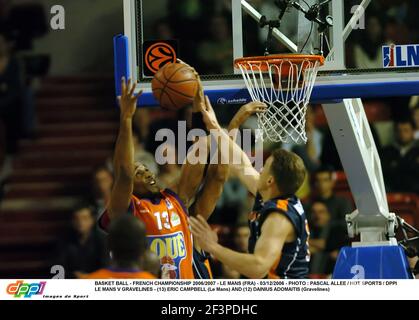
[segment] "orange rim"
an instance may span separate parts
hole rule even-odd
[[[240,58],[235,60],[235,67],[238,68],[241,66],[246,70],[250,70],[250,65],[255,65],[259,64],[260,69],[267,72],[270,65],[281,65],[285,61],[290,62],[294,64],[301,64],[306,61],[314,62],[318,62],[321,67],[324,63],[324,57],[317,55],[290,54],[279,54],[277,55],[261,56]]]

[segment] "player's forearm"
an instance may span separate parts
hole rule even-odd
[[[221,127],[218,131],[221,138],[221,145],[225,146],[228,145],[228,153],[225,149],[221,151],[221,155],[222,163],[230,163],[230,168],[231,174],[239,179],[246,187],[252,194],[256,194],[257,182],[259,178],[259,174],[254,168],[248,156],[235,141],[235,138],[237,134],[237,129],[231,131],[232,135],[232,139]]]
[[[230,166],[234,166],[238,168],[244,169],[248,169],[252,172],[255,171],[249,158],[247,155],[236,142],[235,139],[238,133],[237,130],[232,131],[232,136],[228,135],[222,128],[218,129],[218,133],[221,139],[222,146],[228,146],[228,153],[227,150],[221,150],[221,156],[222,160],[230,164]],[[231,162],[230,160],[230,154],[232,157]]]
[[[179,196],[185,203],[188,207],[188,205],[198,190],[199,186],[202,182],[208,155],[209,137],[201,137],[195,142],[187,156],[185,161],[182,166],[180,179],[177,192]]]
[[[114,168],[117,174],[122,174],[125,176],[132,176],[134,169],[134,147],[133,142],[132,123],[132,119],[128,118],[121,118],[119,132],[116,144],[114,158]]]
[[[249,278],[254,279],[259,279],[265,277],[269,271],[269,267],[262,258],[254,254],[240,253],[224,247],[218,244],[210,251],[222,264],[223,264],[235,270],[241,274]]]

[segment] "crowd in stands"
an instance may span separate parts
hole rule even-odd
[[[0,0],[0,7],[0,199],[2,186],[11,170],[12,157],[17,153],[19,139],[33,136],[36,124],[34,101],[33,96],[37,78],[46,74],[49,68],[49,56],[32,54],[33,40],[46,34],[48,29],[47,19],[42,5],[38,3],[13,4],[11,0]]]

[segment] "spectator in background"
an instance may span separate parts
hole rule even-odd
[[[108,254],[106,249],[104,237],[95,230],[96,221],[93,208],[88,205],[83,203],[74,210],[72,218],[72,228],[68,235],[58,244],[57,260],[57,264],[62,265],[66,273],[66,278],[79,278],[86,274],[107,266],[108,260]]]
[[[317,201],[312,204],[310,212],[310,237],[309,241],[311,257],[310,266],[310,273],[315,274],[328,274],[332,273],[340,248],[348,244],[349,242],[346,229],[342,224],[336,223],[331,221],[332,218],[326,203],[321,201]]]
[[[415,106],[412,111],[412,117],[415,127],[415,135],[414,133],[415,140],[419,140],[419,104]]]
[[[110,267],[101,269],[88,275],[82,277],[88,279],[155,279],[156,277],[151,273],[143,271],[141,267],[145,259],[145,255],[147,251],[147,244],[145,228],[143,223],[131,215],[125,215],[112,222],[109,230],[108,243],[112,258]]]
[[[314,175],[314,188],[313,186],[314,195],[312,203],[320,201],[325,203],[330,213],[332,222],[336,222],[341,224],[345,224],[345,218],[346,214],[352,213],[353,207],[351,203],[348,199],[335,195],[334,191],[335,181],[335,177],[334,172],[332,167],[323,166],[318,169]],[[312,210],[308,210],[309,212]]]
[[[211,18],[209,25],[209,39],[205,39],[199,46],[198,50],[199,58],[203,66],[205,66],[201,73],[206,74],[233,74],[233,68],[232,62],[233,58],[233,48],[230,28],[228,24],[228,19],[222,15],[216,15]]]
[[[395,122],[395,132],[396,142],[392,145],[387,147],[382,150],[381,158],[384,178],[388,191],[419,193],[419,146],[418,141],[414,139],[415,134],[414,125],[410,119],[406,119]]]
[[[99,166],[94,170],[92,182],[92,194],[89,201],[93,204],[95,211],[95,216],[98,217],[103,213],[110,199],[113,184],[114,180],[112,171],[106,166]]]

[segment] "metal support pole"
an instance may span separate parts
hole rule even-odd
[[[243,30],[242,13],[242,9],[241,2],[237,0],[232,0],[232,19],[233,27],[232,25],[233,31],[233,56],[234,60],[244,57],[243,44]],[[234,71],[236,74],[240,74],[240,70],[234,68]]]
[[[128,40],[129,50],[129,60],[131,73],[131,77],[134,82],[137,82],[138,78],[138,74],[137,55],[136,57],[137,49],[137,45],[136,38],[137,40],[136,20],[136,7],[135,0],[124,0],[123,4],[124,18],[124,35],[128,37],[129,41]]]
[[[323,108],[337,149],[349,182],[350,187],[356,203],[357,210],[351,214],[347,215],[348,230],[350,237],[361,234],[361,242],[355,245],[365,246],[378,245],[393,245],[397,244],[394,237],[395,219],[394,214],[389,212],[380,160],[367,118],[365,113],[361,99],[345,99],[341,103],[333,104],[324,104]]]

